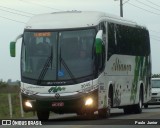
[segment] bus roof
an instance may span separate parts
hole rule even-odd
[[[99,21],[103,21],[105,20],[116,23],[132,26],[137,26],[137,24],[136,23],[125,19],[117,16],[112,16],[114,15],[107,14],[103,12],[87,11],[66,11],[64,12],[56,12],[45,14],[43,14],[37,15],[31,18],[26,25],[26,29],[61,29],[78,28],[89,27],[99,25],[97,24],[101,22]]]

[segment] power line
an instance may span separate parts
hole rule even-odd
[[[155,35],[150,34],[151,37],[152,35],[152,37],[160,39],[160,37]]]
[[[160,33],[160,32],[153,30],[149,30],[155,33]]]
[[[160,15],[159,13],[156,13],[146,9],[140,7],[135,5],[128,2],[127,4],[128,4],[135,7],[145,11],[156,15]]]
[[[2,6],[0,6],[2,8],[3,8],[15,11],[22,13],[25,13],[31,15],[35,15],[35,14],[23,11],[14,9],[8,7]]]
[[[148,2],[158,7],[160,7],[160,5],[158,5],[148,0],[145,0]]]
[[[142,4],[153,9],[160,11],[160,9],[155,8],[149,5],[142,2],[138,0],[136,0],[137,2]]]
[[[151,34],[150,33],[151,38],[156,39],[154,40],[159,40],[160,42],[160,36],[155,35]],[[159,35],[160,32],[153,30],[149,29],[149,31],[153,32]]]
[[[160,39],[158,39],[154,37],[151,36],[152,39],[158,41],[160,41]]]
[[[34,2],[28,1],[20,0],[18,1],[24,2],[28,4],[34,3],[32,4],[46,8],[52,9],[52,10],[65,11],[60,9],[54,8],[40,4]]]
[[[123,2],[123,5],[128,2],[131,0],[127,0]]]
[[[160,37],[155,35],[150,34],[150,37],[155,40],[160,41]]]
[[[20,21],[12,19],[6,17],[0,16],[1,18],[5,19],[16,22],[26,24],[25,22]]]
[[[26,17],[32,17],[30,16],[29,16],[17,13],[5,10],[1,9],[0,10],[6,12],[7,12],[18,15]]]

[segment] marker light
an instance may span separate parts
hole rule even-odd
[[[87,100],[86,98],[85,104],[86,106],[94,104],[93,103],[93,99],[92,98],[88,98]]]
[[[27,101],[25,102],[25,106],[26,106],[30,108],[32,108],[32,106],[31,102]]]

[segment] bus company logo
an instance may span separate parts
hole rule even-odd
[[[55,93],[61,91],[65,91],[65,89],[67,88],[63,87],[53,86],[55,87],[51,87],[48,91],[50,93]]]
[[[131,71],[132,67],[130,64],[122,64],[120,60],[117,58],[116,59],[114,64],[113,62],[112,71],[128,71],[126,72]]]
[[[56,93],[55,96],[56,99],[59,99],[60,98],[60,94],[58,93]]]

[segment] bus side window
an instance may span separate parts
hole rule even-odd
[[[116,37],[115,33],[114,24],[112,23],[108,23],[108,56],[107,54],[108,61],[110,57],[114,54],[115,54],[116,48],[116,46],[115,35]]]
[[[105,45],[103,43],[102,48],[102,58],[101,56],[102,60],[102,65],[101,70],[103,70],[105,66],[105,62],[106,54]]]
[[[102,50],[102,54],[100,56],[100,71],[102,71],[104,69],[105,65],[106,52],[105,48],[106,42],[106,22],[101,22],[99,25],[99,30],[102,30],[103,32],[103,38],[102,36],[103,40]]]
[[[98,29],[103,31],[103,41],[105,45],[106,42],[106,22],[101,22],[98,27]]]

